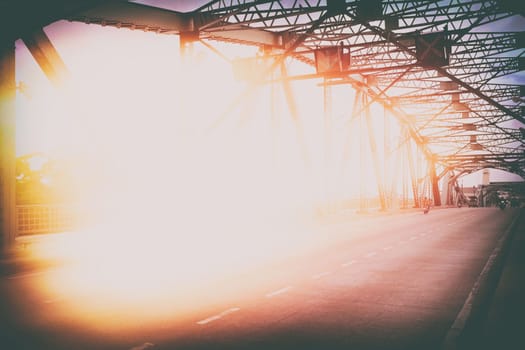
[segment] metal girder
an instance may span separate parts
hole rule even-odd
[[[181,32],[189,32],[194,30],[193,24],[190,16],[180,12],[124,1],[108,1],[102,3],[98,6],[82,11],[78,12],[67,17],[68,20],[101,25],[155,32],[165,34],[177,34]]]
[[[482,99],[489,104],[497,108],[503,112],[511,116],[515,119],[525,124],[525,119],[518,114],[497,102],[492,99],[484,94],[478,89],[471,86],[467,83],[450,73],[446,69],[439,67],[433,67],[432,69],[436,70],[441,76],[446,77],[451,81],[457,84],[463,88],[467,91],[473,94]],[[386,39],[393,43],[401,49],[415,57],[417,53],[412,50],[399,41],[396,37],[391,35],[385,31],[379,28],[374,27],[367,25],[372,31],[376,32]]]
[[[66,66],[59,54],[45,32],[41,29],[40,29],[22,37],[23,41],[42,70],[49,80],[57,87],[64,81],[69,74]]]
[[[103,25],[143,30],[166,34],[177,34],[202,40],[218,40],[272,48],[274,64],[271,70],[279,67],[285,57],[292,57],[313,67],[315,63],[314,51],[318,48],[343,44],[351,53],[350,71],[324,76],[330,84],[350,83],[390,110],[403,123],[410,125],[410,135],[424,148],[425,156],[481,153],[488,155],[500,152],[515,156],[524,144],[523,136],[507,125],[518,122],[525,124],[519,103],[513,102],[521,91],[515,86],[494,84],[495,79],[519,71],[523,53],[515,54],[515,49],[524,49],[524,32],[489,33],[482,26],[520,13],[519,8],[504,0],[473,0],[415,1],[383,0],[378,14],[367,18],[360,8],[361,1],[299,0],[284,1],[268,0],[215,0],[187,14],[125,1],[89,1],[91,9],[80,8],[80,1],[72,1],[75,5],[65,12],[56,10],[61,16],[47,16]],[[429,34],[441,39],[443,46],[438,48],[444,56],[442,64],[429,64],[424,57],[433,46],[421,51],[421,40]],[[320,76],[315,72],[287,79],[304,79]],[[437,162],[446,167],[447,158],[439,158]],[[475,130],[465,130],[463,125],[475,125]],[[475,136],[475,147],[471,147],[471,136]],[[63,4],[67,1],[53,0],[54,4]],[[373,86],[362,82],[374,80]]]
[[[352,61],[348,75],[355,74],[374,78],[375,86],[366,88],[373,100],[391,108],[402,122],[410,124],[411,134],[418,143],[431,146],[425,152],[429,158],[434,153],[466,154],[473,151],[494,152],[501,148],[522,147],[523,141],[515,131],[506,129],[505,124],[514,120],[525,122],[518,107],[508,103],[515,97],[516,89],[493,84],[494,79],[519,71],[520,67],[517,57],[499,57],[522,46],[522,32],[491,33],[472,31],[486,24],[515,15],[508,6],[502,6],[501,1],[460,0],[432,1],[408,1],[382,0],[381,16],[370,19],[360,18],[360,2],[302,1],[240,1],[211,1],[192,13],[193,23],[201,38],[253,44],[274,47],[276,55],[291,56],[311,65],[315,63],[314,50],[318,47],[342,44],[350,48]],[[447,57],[446,65],[430,66],[421,59],[417,43],[426,34],[442,35]],[[329,76],[335,84],[348,82],[359,85],[351,79]],[[443,91],[442,83],[454,83],[456,88]],[[463,129],[464,125],[475,125],[476,131]],[[389,92],[400,88],[402,92]],[[446,140],[462,141],[452,143]],[[306,75],[298,79],[307,79]]]
[[[258,29],[248,29],[244,28],[234,29],[232,28],[228,30],[212,31],[200,31],[200,39],[206,39],[251,45],[273,47],[282,47],[283,43],[282,36],[278,34],[265,31]]]
[[[224,19],[213,14],[196,11],[191,13],[185,13],[124,1],[112,1],[68,17],[68,20],[92,24],[152,32],[160,34],[169,34],[192,33],[199,39],[209,39],[240,43],[249,45],[282,46],[282,38],[280,34],[236,24],[226,28],[205,30],[209,25],[216,23],[223,23]]]
[[[112,0],[107,1],[101,0],[59,0],[37,1],[16,1],[4,1],[0,2],[0,42],[5,43],[10,43],[58,20],[65,19],[74,14],[88,9],[101,3],[116,2],[125,2]]]

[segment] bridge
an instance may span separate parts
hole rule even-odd
[[[221,90],[220,81],[207,81],[205,77],[190,76],[209,94],[198,98],[197,89],[174,84],[178,100],[170,114],[178,123],[176,151],[181,160],[192,157],[181,151],[199,141],[223,137],[220,131],[237,124],[241,140],[262,138],[256,127],[269,124],[267,139],[259,147],[240,142],[231,147],[217,143],[215,149],[220,160],[227,151],[235,154],[228,165],[269,156],[273,160],[217,172],[210,158],[193,168],[192,159],[183,160],[185,182],[198,178],[208,184],[201,193],[191,186],[146,185],[147,171],[132,179],[142,185],[133,187],[134,195],[125,187],[102,215],[112,230],[127,221],[127,229],[161,231],[168,219],[157,222],[154,216],[132,222],[159,200],[149,192],[185,193],[184,201],[174,205],[184,218],[184,228],[198,226],[204,231],[218,229],[247,231],[260,218],[249,212],[267,212],[282,221],[283,209],[301,202],[301,227],[322,234],[310,220],[338,220],[346,215],[358,221],[378,215],[409,215],[432,201],[432,214],[450,222],[463,221],[453,208],[466,201],[460,184],[462,177],[484,169],[499,169],[525,178],[525,89],[520,77],[525,65],[523,54],[525,41],[523,8],[510,0],[475,1],[315,0],[265,1],[104,1],[96,0],[76,1],[54,0],[43,3],[7,1],[0,4],[0,245],[5,255],[19,246],[25,229],[32,227],[45,231],[34,217],[58,211],[60,207],[16,206],[16,99],[24,93],[24,85],[16,79],[15,42],[23,43],[54,89],[67,92],[74,73],[49,34],[49,26],[68,23],[147,33],[173,39],[180,56],[181,71],[196,72],[197,50],[202,50],[222,61],[243,89],[211,98],[214,90]],[[340,305],[344,293],[337,288],[336,268],[345,268],[347,254],[370,262],[381,251],[402,241],[419,242],[427,233],[416,229],[424,215],[400,230],[408,234],[391,242],[386,232],[379,233],[357,249],[330,251],[334,258],[323,271],[307,271],[313,280],[331,280],[321,300]],[[465,252],[457,261],[484,260],[514,217],[510,211],[499,212],[490,208],[464,209],[474,219],[457,230],[431,221],[446,241],[462,240],[472,224],[493,218],[499,225],[486,233],[493,240],[479,243],[479,250]],[[465,283],[443,314],[405,315],[408,320],[437,318],[441,325],[449,325],[482,266],[474,263],[468,270],[450,272]],[[294,272],[284,285],[268,280],[266,299],[291,295],[299,284],[305,300],[305,278],[299,271],[304,261],[294,260],[289,264]],[[412,338],[408,329],[397,345],[401,349],[406,339],[419,339],[405,348],[443,340],[445,327],[429,328]],[[236,304],[201,316],[202,325],[237,318],[245,308]],[[413,257],[406,250],[396,263],[405,267],[432,255],[431,246],[424,243]],[[232,322],[249,323],[256,318],[271,322],[265,306]],[[348,328],[371,349],[373,341],[362,334],[385,325],[377,322],[369,328]],[[206,136],[192,142],[191,128],[186,125],[199,119]],[[153,215],[171,219],[170,202],[163,202]],[[522,194],[521,185],[493,186],[479,189],[485,196],[500,189],[519,188]],[[228,205],[229,192],[216,189],[225,184],[240,188]],[[292,329],[308,318],[290,310]],[[283,187],[267,190],[262,171]],[[143,199],[137,209],[117,207],[138,197]],[[197,344],[199,330],[188,330],[188,346]],[[112,244],[119,247],[123,241],[148,240],[140,237],[117,237]],[[225,222],[224,215],[234,211],[244,222]],[[447,303],[428,290],[422,293],[438,305]],[[258,117],[260,122],[248,133],[241,128]],[[262,241],[266,227],[253,232],[254,241]],[[154,167],[167,154],[152,156],[148,166]],[[232,151],[243,147],[254,156],[245,158]],[[314,345],[326,340],[326,333],[311,339]],[[358,278],[373,284],[370,271]],[[239,330],[241,334],[252,334],[254,325]],[[126,145],[139,152],[130,135]],[[240,57],[234,47],[250,48]],[[256,200],[245,194],[256,187]],[[285,310],[299,308],[291,299]],[[242,177],[259,179],[245,185]],[[429,266],[440,270],[444,260]],[[221,108],[197,108],[207,103]],[[262,343],[270,346],[269,337],[262,336]],[[404,290],[411,287],[410,281],[403,280]],[[213,175],[204,177],[188,168]],[[435,273],[433,281],[443,281],[443,277]],[[285,150],[283,139],[294,144]],[[366,315],[380,312],[367,307]],[[225,234],[224,241],[239,239]],[[335,320],[335,309],[326,311]],[[348,339],[341,339],[335,346],[342,346]],[[225,335],[223,346],[232,345]],[[202,219],[202,203],[208,203]],[[281,346],[291,339],[283,335]],[[291,177],[285,180],[279,178],[279,173]],[[89,211],[99,210],[90,202]],[[261,198],[268,200],[263,205],[256,201]],[[430,283],[422,279],[417,287]],[[388,263],[377,266],[382,272]],[[204,339],[200,347],[210,346]],[[294,233],[282,233],[294,239]],[[287,168],[297,163],[297,170]],[[215,343],[213,334],[206,337]],[[126,169],[132,169],[132,158]]]
[[[523,70],[523,30],[490,32],[490,24],[521,15],[522,9],[508,1],[432,3],[428,1],[394,2],[333,1],[280,2],[270,1],[210,2],[186,12],[126,1],[53,2],[48,4],[34,4],[36,10],[30,13],[20,4],[8,2],[3,7],[2,126],[3,174],[2,236],[6,246],[15,238],[14,183],[14,104],[15,88],[13,42],[21,38],[49,80],[57,86],[68,76],[67,66],[42,28],[59,19],[178,36],[181,56],[191,56],[191,47],[200,44],[221,55],[214,43],[223,42],[259,47],[259,54],[241,59],[229,59],[238,78],[247,81],[247,87],[217,119],[223,120],[264,85],[282,85],[287,106],[298,131],[298,141],[304,149],[303,121],[298,112],[299,101],[293,91],[292,81],[321,79],[326,167],[347,166],[334,163],[334,113],[346,113],[347,123],[359,123],[360,142],[344,144],[346,148],[360,147],[360,154],[350,159],[346,150],[344,162],[372,169],[381,210],[392,207],[396,191],[387,176],[403,178],[402,203],[407,207],[409,196],[416,207],[421,206],[421,197],[431,197],[436,206],[456,204],[461,195],[454,192],[457,177],[485,168],[501,169],[523,176],[523,87],[497,79]],[[341,111],[335,111],[333,94],[340,85],[351,87],[353,103],[345,103]],[[370,115],[373,106],[380,106],[385,114],[380,131]],[[287,71],[295,61],[308,65],[300,74],[291,74]],[[370,177],[361,169],[361,183]],[[366,209],[365,201],[361,199],[360,210]],[[380,137],[384,150],[377,150]],[[275,95],[266,103],[276,104]]]

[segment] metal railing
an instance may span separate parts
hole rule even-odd
[[[73,229],[75,227],[76,219],[75,210],[74,206],[68,205],[46,204],[33,204],[31,205],[16,205],[16,212],[17,235],[23,235],[43,233],[48,233],[61,232]]]

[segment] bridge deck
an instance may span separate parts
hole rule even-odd
[[[187,294],[174,292],[171,297],[141,298],[137,295],[145,289],[138,278],[135,287],[123,291],[108,304],[86,289],[83,295],[68,294],[72,287],[63,283],[61,293],[50,292],[51,278],[65,267],[60,265],[29,271],[10,270],[0,278],[1,325],[7,335],[2,341],[14,348],[95,348],[242,349],[326,349],[436,349],[467,348],[489,344],[491,349],[502,343],[507,346],[518,344],[521,336],[519,327],[524,308],[523,254],[525,238],[523,209],[462,208],[432,211],[426,216],[419,211],[403,214],[344,218],[315,227],[317,238],[304,245],[302,251],[287,255],[282,249],[276,249],[273,261],[228,273],[204,288],[186,289]],[[168,277],[176,271],[173,265],[160,267]],[[130,300],[138,307],[117,308]],[[79,275],[75,281],[80,284],[90,276]],[[84,308],[82,312],[75,311],[80,302]],[[210,268],[221,261],[208,261]],[[40,288],[44,282],[48,289]]]

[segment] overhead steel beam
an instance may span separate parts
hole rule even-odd
[[[219,27],[208,27],[210,23],[220,22],[222,18],[209,14],[204,15],[198,12],[184,13],[140,4],[121,1],[111,1],[78,13],[67,18],[68,20],[113,27],[147,31],[163,34],[178,34],[188,32],[196,33],[200,39],[210,39],[254,45],[279,47],[283,45],[282,36],[277,33],[256,28],[252,28],[242,25],[234,25],[226,29]]]
[[[479,89],[474,88],[460,79],[449,73],[446,69],[439,67],[433,67],[432,69],[436,70],[441,75],[446,77],[460,86],[469,92],[484,100],[484,101],[497,108],[503,112],[524,124],[525,124],[525,118],[521,117],[521,116],[482,93]],[[415,58],[417,58],[417,54],[412,50],[400,41],[397,35],[394,35],[382,29],[371,25],[367,23],[362,24],[365,26],[371,31],[379,35],[388,41]]]
[[[193,22],[190,15],[175,11],[124,1],[110,1],[92,8],[67,17],[68,20],[103,25],[157,32],[167,34],[176,34],[182,32],[194,30]]]
[[[0,37],[10,43],[38,29],[46,26],[61,19],[65,19],[74,14],[101,3],[118,2],[125,2],[121,0],[57,0],[35,1],[0,1]]]
[[[268,46],[280,48],[283,44],[282,36],[280,34],[255,28],[239,28],[241,29],[219,30],[213,30],[213,29],[201,32],[201,38],[237,43],[261,46]]]

